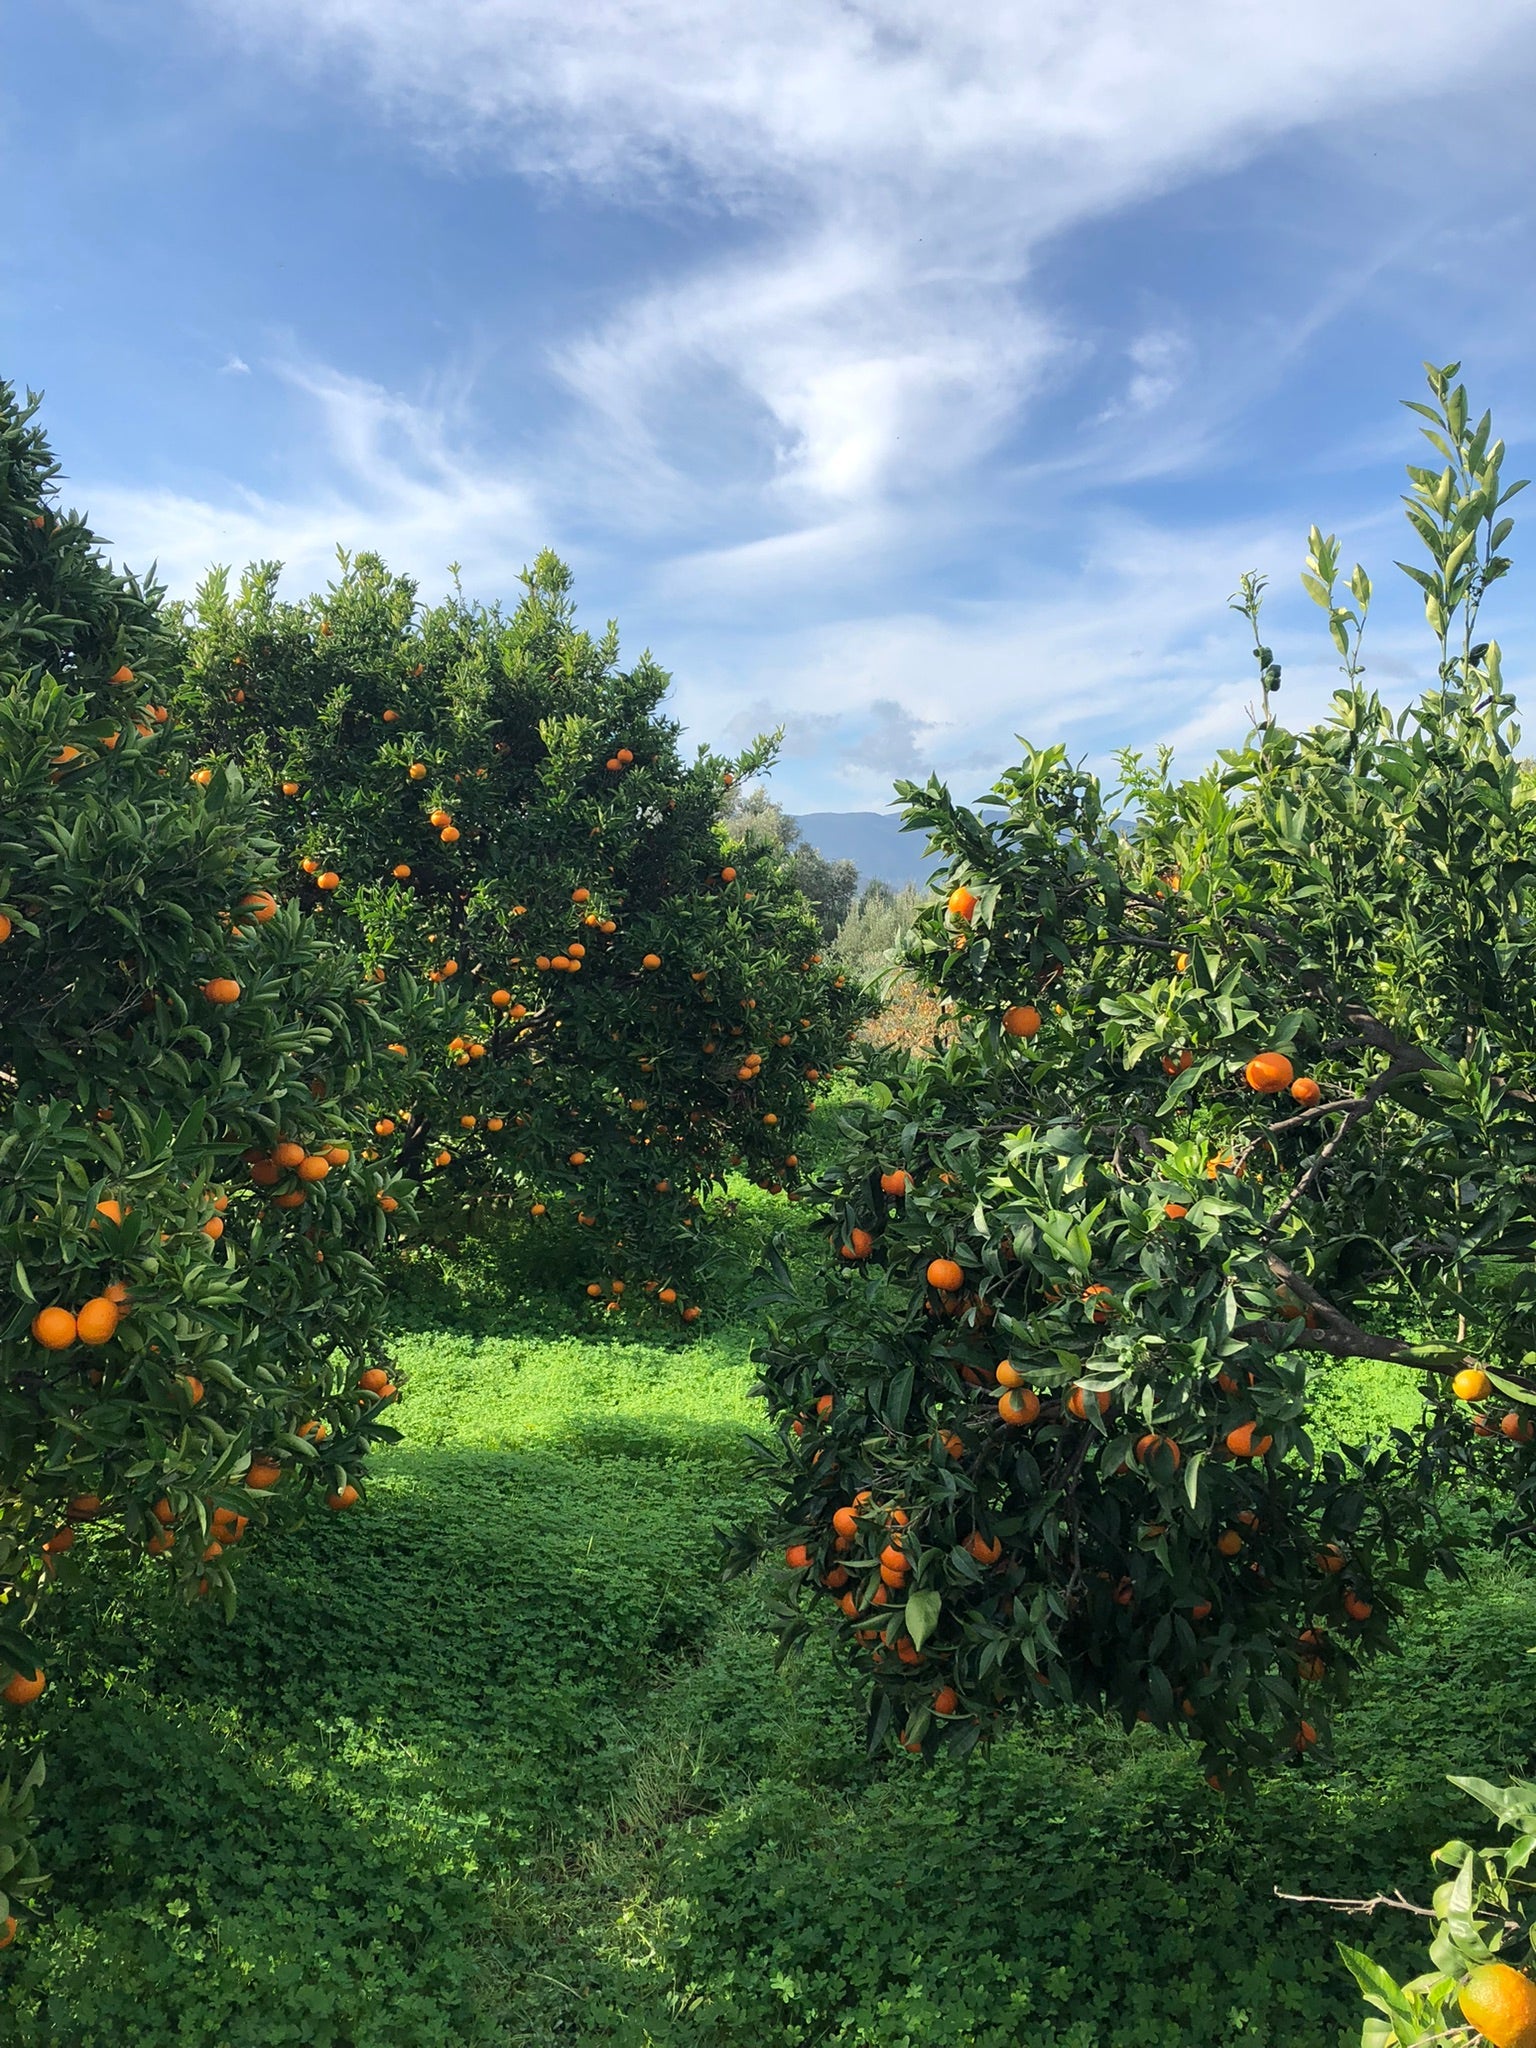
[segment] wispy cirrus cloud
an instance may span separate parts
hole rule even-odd
[[[1179,190],[1231,182],[1266,151],[1305,136],[1343,164],[1411,148],[1413,124],[1463,89],[1519,98],[1536,64],[1534,0],[1498,0],[1455,18],[1430,0],[1344,0],[1330,13],[1326,51],[1271,0],[1090,0],[965,10],[930,0],[762,0],[587,0],[565,11],[513,0],[180,0],[186,16],[242,51],[252,71],[319,83],[328,117],[369,119],[450,175],[533,183],[567,209],[618,207],[633,222],[687,226],[619,284],[599,276],[573,312],[536,330],[542,376],[512,463],[497,455],[495,378],[466,378],[454,395],[251,350],[257,379],[278,374],[292,398],[294,436],[315,435],[321,484],[291,491],[93,492],[104,522],[185,578],[212,556],[282,555],[302,581],[326,573],[333,540],[372,545],[431,579],[456,558],[472,587],[498,592],[542,539],[586,556],[622,601],[626,625],[675,666],[683,716],[713,734],[746,717],[788,724],[787,774],[817,801],[879,801],[895,765],[933,762],[963,776],[1005,758],[1019,729],[1097,749],[1176,730],[1198,744],[1241,725],[1246,679],[1222,609],[1238,568],[1296,554],[1280,526],[1180,508],[1131,516],[1116,497],[1219,467],[1255,406],[1384,271],[1436,244],[1406,212],[1319,253],[1304,300],[1255,305],[1236,265],[1252,229],[1240,213],[1224,224],[1218,265],[1235,273],[1214,317],[1191,313],[1172,280],[1123,294],[1105,278],[1095,320],[1074,319],[1046,278],[1059,252]],[[1277,453],[1286,468],[1316,453],[1294,436]]]

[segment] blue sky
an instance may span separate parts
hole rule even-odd
[[[1395,504],[1422,358],[1463,360],[1475,403],[1493,405],[1517,476],[1536,470],[1536,0],[1489,0],[1474,13],[1412,0],[1340,0],[1321,18],[1265,0],[1061,0],[960,9],[931,0],[566,0],[109,0],[0,1],[0,375],[41,390],[69,487],[122,557],[188,593],[207,562],[280,557],[293,592],[324,583],[337,544],[375,547],[435,595],[456,560],[473,594],[504,597],[541,544],[568,556],[588,622],[611,617],[675,673],[675,709],[695,737],[726,745],[781,721],[788,731],[775,791],[795,810],[878,807],[893,776],[940,771],[971,796],[1011,757],[1015,732],[1103,761],[1116,746],[1174,741],[1188,765],[1243,731],[1253,665],[1225,602],[1244,568],[1270,571],[1288,717],[1316,715],[1334,681],[1329,648],[1294,579],[1313,518],[1367,561],[1381,593],[1367,666],[1396,702],[1422,681],[1430,644],[1391,558],[1406,552]],[[1532,581],[1520,526],[1516,571],[1488,615],[1517,685],[1531,673]]]

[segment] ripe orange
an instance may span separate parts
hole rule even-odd
[[[1088,1390],[1079,1384],[1073,1388],[1067,1400],[1068,1412],[1078,1420],[1086,1420]],[[1098,1391],[1095,1397],[1100,1415],[1108,1412],[1110,1404],[1110,1395],[1105,1391]]]
[[[1172,1077],[1189,1069],[1193,1062],[1192,1050],[1184,1048],[1176,1055],[1163,1055],[1160,1062],[1165,1075]]]
[[[293,796],[299,793],[300,785],[294,781],[284,781],[281,785],[282,793],[289,796]]]
[[[281,1467],[269,1458],[252,1459],[243,1482],[251,1490],[269,1490],[277,1484],[281,1476]]]
[[[35,1341],[48,1350],[61,1350],[73,1344],[77,1336],[77,1325],[75,1315],[63,1308],[54,1306],[40,1309],[31,1322],[31,1333]]]
[[[445,844],[450,845],[457,843],[461,836],[460,829],[450,824],[444,826],[439,833],[440,841]]]
[[[351,1155],[349,1148],[339,1145],[335,1145],[325,1148],[323,1156],[332,1168],[339,1168],[349,1163]]]
[[[1277,1094],[1291,1085],[1294,1077],[1294,1068],[1289,1058],[1282,1053],[1272,1051],[1259,1054],[1249,1060],[1244,1071],[1248,1086],[1256,1092],[1263,1094]]]
[[[1317,1732],[1311,1723],[1302,1720],[1292,1740],[1292,1747],[1299,1752],[1315,1745],[1318,1740]],[[1533,2041],[1532,2048],[1536,2048],[1536,2041]]]
[[[946,907],[948,915],[962,922],[969,922],[977,906],[978,900],[974,893],[964,886],[958,886],[949,894]]]
[[[1041,1404],[1037,1395],[1031,1390],[1020,1388],[1009,1388],[998,1399],[997,1406],[1000,1419],[1009,1426],[1025,1426],[1034,1422],[1039,1416]]]
[[[206,787],[210,785],[212,780],[212,770],[207,767],[202,767],[192,772],[190,779],[196,785]]]
[[[306,1182],[318,1182],[327,1177],[331,1171],[330,1162],[323,1154],[310,1154],[302,1158],[296,1170],[300,1180]]]
[[[795,1544],[786,1548],[784,1555],[786,1564],[790,1569],[799,1570],[808,1568],[811,1562],[810,1552],[805,1544]]]
[[[358,1383],[360,1387],[370,1392],[379,1393],[390,1383],[388,1373],[380,1368],[368,1368],[360,1375]]]
[[[931,1260],[926,1270],[927,1283],[936,1290],[943,1293],[955,1293],[964,1285],[964,1273],[959,1264],[952,1259],[941,1257]]]
[[[1322,1090],[1316,1080],[1309,1076],[1300,1076],[1290,1085],[1290,1094],[1297,1105],[1303,1108],[1309,1108],[1319,1103],[1322,1098]]]
[[[1529,1419],[1521,1416],[1517,1411],[1511,1410],[1502,1417],[1498,1425],[1500,1431],[1507,1439],[1524,1443],[1530,1441],[1536,1432],[1536,1428]]]
[[[1261,1434],[1258,1422],[1248,1421],[1237,1426],[1227,1434],[1225,1441],[1227,1449],[1233,1456],[1244,1459],[1262,1457],[1273,1447],[1273,1436]]]
[[[1217,1540],[1217,1550],[1225,1557],[1235,1557],[1243,1548],[1243,1536],[1235,1529],[1226,1529]]]
[[[12,934],[13,928],[11,919],[5,913],[0,913],[0,944],[6,943]]]
[[[1090,1285],[1084,1289],[1082,1297],[1085,1301],[1097,1297],[1110,1297],[1111,1291],[1107,1285],[1101,1283]],[[1097,1325],[1109,1322],[1111,1310],[1110,1304],[1107,1300],[1104,1305],[1093,1310],[1092,1319]]]
[[[652,952],[647,952],[642,959],[642,967],[650,972],[659,969],[662,963],[660,957]]]
[[[302,1146],[291,1140],[281,1141],[276,1145],[272,1156],[280,1167],[291,1170],[299,1165],[306,1155]]]
[[[326,1506],[333,1512],[345,1511],[355,1505],[360,1498],[359,1490],[350,1483],[343,1486],[340,1490],[327,1493]]]
[[[1145,1465],[1161,1447],[1170,1454],[1174,1471],[1178,1470],[1182,1462],[1182,1452],[1179,1444],[1170,1438],[1151,1432],[1139,1438],[1135,1447],[1135,1455],[1138,1463]]]
[[[238,981],[228,977],[215,977],[203,985],[202,992],[206,999],[217,1005],[228,1005],[237,1002],[241,995],[241,986]]]
[[[316,877],[317,887],[324,891],[333,891],[339,887],[341,878],[338,873],[332,870],[325,870]]]
[[[45,1688],[46,1680],[42,1668],[35,1668],[30,1678],[19,1672],[14,1673],[5,1686],[0,1689],[0,1696],[9,1704],[19,1706],[30,1704],[38,1698]]]
[[[1003,1031],[1010,1037],[1028,1039],[1036,1035],[1042,1026],[1039,1011],[1029,1004],[1012,1006],[1005,1011],[1002,1020]]]
[[[264,890],[259,890],[246,895],[240,899],[239,908],[248,911],[256,923],[266,923],[276,914],[278,907],[276,900],[270,893]]]
[[[434,1165],[439,1168],[445,1168],[452,1164],[452,1153],[445,1149],[434,1155]]]
[[[1345,1596],[1343,1604],[1346,1613],[1354,1620],[1362,1623],[1369,1618],[1373,1611],[1373,1605],[1351,1590]]]
[[[1164,1203],[1164,1214],[1170,1220],[1181,1220],[1188,1215],[1188,1206],[1174,1202]]]
[[[121,665],[111,676],[109,680],[114,684],[128,684],[135,680],[134,670],[125,665]],[[41,524],[41,519],[36,523]]]
[[[412,762],[408,769],[409,779],[418,781],[426,778],[427,771],[425,764],[418,762]]]
[[[1026,1383],[1026,1376],[1008,1359],[1002,1359],[995,1368],[995,1376],[998,1383],[1006,1388],[1013,1389],[1022,1388]]]
[[[1485,1399],[1492,1390],[1492,1383],[1486,1372],[1473,1368],[1466,1368],[1456,1373],[1452,1381],[1453,1394],[1460,1400],[1470,1402]]]
[[[381,1193],[378,1197],[378,1205],[385,1214],[394,1214],[398,1208],[398,1199],[389,1194]]]
[[[217,1240],[223,1236],[225,1226],[223,1219],[220,1215],[214,1215],[201,1225],[201,1233],[213,1240]]]
[[[1471,1970],[1458,1995],[1463,2018],[1494,2048],[1536,2048],[1536,1983],[1509,1964],[1497,1961],[1480,1964]]]
[[[844,1259],[862,1261],[868,1257],[873,1248],[874,1240],[869,1232],[857,1227],[851,1231],[849,1241],[842,1246],[841,1254]]]
[[[694,1304],[687,1307],[682,1311],[682,1321],[692,1323],[700,1318],[702,1311],[698,1305]]]

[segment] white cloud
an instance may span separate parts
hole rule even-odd
[[[1020,730],[1091,752],[1173,731],[1191,749],[1239,736],[1252,681],[1224,603],[1239,567],[1295,560],[1295,534],[1238,525],[1173,533],[1096,508],[1095,491],[1200,468],[1254,397],[1393,254],[1344,237],[1308,308],[1231,309],[1228,359],[1213,367],[1208,336],[1164,306],[1119,309],[1117,394],[1060,455],[1025,462],[1020,432],[1086,343],[1062,331],[1033,274],[1049,243],[1183,182],[1235,169],[1283,136],[1322,129],[1363,152],[1375,121],[1410,133],[1420,104],[1473,84],[1512,93],[1531,72],[1536,0],[1491,0],[1470,14],[1427,0],[1336,0],[1325,42],[1276,0],[1086,0],[959,7],[942,0],[574,0],[182,0],[254,55],[322,77],[332,103],[360,94],[425,150],[720,225],[700,255],[607,298],[583,331],[547,334],[547,365],[570,410],[547,409],[537,488],[473,454],[472,389],[429,403],[323,367],[278,366],[317,432],[318,491],[92,494],[98,522],[185,587],[209,560],[281,555],[304,587],[326,577],[338,538],[432,577],[457,558],[471,590],[503,593],[538,543],[579,532],[638,583],[638,620],[679,675],[678,710],[701,734],[787,720],[786,776],[800,805],[882,804],[892,775],[930,765],[985,782]],[[963,605],[946,586],[946,565],[975,555],[1011,517],[1021,563],[1005,598]],[[1327,665],[1287,678],[1287,716],[1327,701]],[[1035,540],[1087,532],[1068,562],[1033,560]]]
[[[319,365],[282,360],[266,365],[300,400],[305,474],[323,477],[320,488],[286,497],[262,494],[235,480],[212,496],[104,483],[92,486],[88,499],[92,525],[107,538],[115,557],[141,570],[154,557],[162,579],[178,595],[188,594],[213,561],[240,566],[257,559],[279,559],[287,566],[286,586],[296,594],[319,587],[336,571],[335,548],[376,550],[395,566],[423,576],[434,591],[445,586],[447,564],[459,561],[471,591],[505,591],[545,539],[547,516],[522,478],[493,470],[464,453],[455,432],[454,407],[422,404]]]
[[[232,353],[221,367],[221,374],[251,375],[250,365],[237,354]]]
[[[1383,105],[1481,76],[1498,51],[1507,76],[1513,39],[1529,54],[1531,0],[1491,0],[1469,16],[1427,0],[1340,0],[1329,14],[1325,52],[1294,12],[1266,0],[1072,0],[1056,6],[955,7],[950,0],[758,0],[586,0],[562,9],[531,0],[236,0],[184,0],[248,44],[361,88],[441,153],[489,152],[521,170],[643,200],[721,207],[756,224],[756,246],[660,286],[557,355],[563,374],[629,445],[672,461],[665,424],[705,374],[721,374],[759,415],[777,501],[807,517],[961,474],[1007,431],[1052,342],[1047,321],[1020,301],[1033,253],[1051,236],[1206,168],[1239,162],[1281,135],[1341,115],[1357,126]],[[1172,388],[1166,362],[1136,363],[1127,403],[1143,410]]]

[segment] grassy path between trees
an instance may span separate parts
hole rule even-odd
[[[1362,1926],[1274,1899],[1273,1888],[1333,1894],[1426,1889],[1425,1852],[1469,1820],[1443,1772],[1527,1770],[1536,1729],[1536,1583],[1497,1562],[1422,1602],[1402,1662],[1374,1673],[1341,1725],[1337,1767],[1281,1771],[1250,1806],[1229,1806],[1203,1786],[1193,1757],[1151,1735],[1065,1729],[929,1772],[904,1759],[869,1764],[841,1679],[818,1651],[775,1673],[757,1585],[719,1586],[713,1528],[753,1504],[742,1433],[753,1421],[745,1332],[725,1333],[687,1350],[569,1337],[422,1335],[406,1340],[405,1443],[379,1458],[367,1512],[299,1530],[248,1559],[236,1621],[74,1602],[45,1717],[56,1785],[70,1787],[68,1812],[49,1801],[50,1916],[6,1962],[0,2040],[49,2048],[423,2048],[583,2043],[625,2048],[1191,2048],[1239,2043],[1311,2048],[1358,2039],[1359,2006],[1332,1949]],[[1415,1929],[1399,1923],[1364,1936],[1385,1962],[1409,1963]],[[1377,1382],[1342,1382],[1338,1406],[1353,1416],[1381,1406]]]

